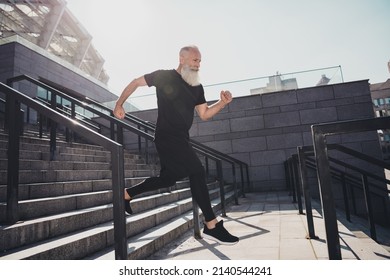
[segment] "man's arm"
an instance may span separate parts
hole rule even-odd
[[[135,79],[129,83],[123,91],[121,95],[118,99],[116,103],[116,105],[113,111],[114,114],[117,118],[122,119],[125,117],[125,112],[123,106],[124,103],[127,99],[138,87],[142,86],[146,86],[147,84],[143,75],[140,77]]]
[[[232,101],[232,96],[230,92],[228,91],[221,91],[220,96],[220,100],[209,106],[208,107],[207,103],[201,104],[196,106],[196,109],[200,118],[203,120],[207,120],[211,118],[224,108],[224,107]]]

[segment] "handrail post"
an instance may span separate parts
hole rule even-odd
[[[235,204],[238,205],[238,200],[237,185],[236,172],[235,168],[235,164],[233,162],[232,165],[232,172],[233,184],[234,196],[235,200]]]
[[[249,168],[247,164],[246,167],[246,171],[247,183],[248,185],[247,186],[249,191],[250,187],[250,183]],[[245,195],[242,196],[245,197]]]
[[[297,147],[299,164],[300,168],[300,175],[303,193],[304,195],[307,222],[308,226],[308,233],[309,231],[307,238],[310,239],[318,239],[318,236],[315,235],[315,230],[314,226],[312,208],[311,199],[310,188],[307,181],[307,171],[305,155],[302,147]]]
[[[336,213],[335,208],[335,204],[331,187],[331,178],[329,162],[327,157],[325,137],[323,133],[318,132],[315,126],[312,126],[312,134],[317,168],[318,180],[320,189],[323,212],[324,217],[328,251],[329,259],[334,260],[342,260]]]
[[[209,161],[207,156],[204,157],[205,163],[205,167],[206,177],[209,177],[210,173],[209,168]]]
[[[74,120],[76,120],[76,106],[74,102],[71,102],[71,118]],[[75,140],[75,136],[73,131],[71,130],[70,129],[69,142],[73,142]]]
[[[115,141],[115,126],[116,126],[114,122],[110,121],[110,139],[114,141]],[[110,114],[111,117],[115,117],[112,111]]]
[[[39,113],[39,138],[42,138],[43,136],[43,122],[44,116],[43,118],[42,114]]]
[[[141,155],[142,152],[142,139],[140,135],[138,135],[138,150]],[[139,125],[137,125],[137,127],[140,131],[141,126]]]
[[[18,131],[19,129],[19,135],[21,135],[22,137],[24,130],[24,112],[23,110],[19,108],[19,110],[17,111],[19,114],[19,126]],[[18,107],[20,107],[19,105]],[[28,107],[27,108],[28,110]]]
[[[117,137],[116,142],[117,142],[122,145],[124,145],[124,141],[123,128],[121,125],[117,125]]]
[[[217,174],[219,182],[220,191],[221,207],[221,211],[222,211],[221,215],[224,217],[226,217],[225,200],[224,181],[223,177],[222,164],[221,160],[219,160],[216,162],[217,166]]]
[[[342,189],[344,200],[344,204],[346,216],[346,218],[350,223],[351,221],[350,210],[349,205],[348,194],[347,190],[345,174],[344,173],[340,174],[341,177]]]
[[[125,186],[124,177],[124,163],[123,148],[122,146],[111,151],[112,171],[112,180],[113,202],[114,231],[115,247],[115,259],[119,260],[123,260],[127,259],[127,250],[126,221],[125,215],[124,196],[124,190]]]
[[[200,224],[199,219],[199,208],[197,203],[192,197],[193,211],[194,229],[194,235],[195,239],[199,239],[203,238],[201,236]]]
[[[291,157],[287,160],[288,164],[288,168],[289,180],[291,188],[292,194],[292,202],[295,203],[297,202],[296,196],[296,192],[295,185],[293,178],[294,178],[293,173],[293,158]]]
[[[50,161],[55,160],[56,144],[56,143],[57,123],[55,121],[51,120],[50,121]],[[54,110],[56,110],[57,106],[57,102],[56,97],[57,96],[55,92],[51,92],[51,108]]]
[[[284,164],[285,178],[286,182],[286,186],[287,190],[290,190],[289,196],[291,194],[292,186],[291,186],[289,170],[289,163],[288,159],[286,160],[285,160]]]
[[[15,98],[13,94],[7,94],[7,101],[6,106],[8,109],[6,110],[7,114],[8,124],[8,161],[7,184],[7,222],[11,224],[16,223],[19,219],[19,208],[18,204],[19,188],[19,147],[20,133],[19,128],[20,122],[19,118],[20,104]]]
[[[368,179],[366,174],[361,174],[362,181],[364,194],[365,202],[368,216],[368,220],[370,227],[370,234],[372,239],[376,241],[377,241],[376,231],[374,219],[373,214],[371,198],[369,188]]]
[[[298,204],[299,214],[303,214],[302,197],[301,189],[299,181],[299,177],[300,177],[298,173],[299,173],[298,166],[299,162],[298,161],[298,155],[294,154],[293,156],[292,154],[292,159],[293,165],[292,163],[293,171],[293,175],[294,185],[296,190],[296,194],[298,202]]]
[[[145,139],[145,160],[148,165],[150,161],[149,160],[149,140],[147,139]],[[147,129],[145,129],[145,132],[148,133]]]
[[[240,164],[240,168],[241,182],[241,187],[242,197],[245,197],[244,181],[244,179],[243,166],[244,165]]]

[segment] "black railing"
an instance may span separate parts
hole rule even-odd
[[[138,135],[139,147],[141,144],[142,137],[145,141],[146,149],[147,153],[148,142],[154,139],[155,125],[144,121],[132,115],[126,114],[126,121],[134,123],[137,127],[131,125],[127,122],[118,119],[113,116],[112,110],[91,99],[87,98],[83,102],[64,93],[44,83],[26,75],[21,75],[7,80],[8,85],[24,80],[28,81],[51,92],[50,108],[54,111],[60,111],[57,106],[57,96],[64,98],[71,104],[70,108],[70,112],[66,112],[66,115],[70,115],[73,120],[76,120],[76,105],[88,111],[97,117],[102,119],[109,124],[110,136],[112,141],[116,141],[123,145],[123,131],[126,130]],[[219,182],[221,202],[222,215],[226,216],[225,203],[224,180],[222,167],[222,163],[226,162],[232,165],[233,182],[235,202],[238,204],[238,200],[237,183],[235,169],[235,165],[240,164],[242,193],[244,196],[244,178],[243,169],[246,169],[247,185],[249,188],[249,172],[247,164],[194,141],[191,141],[195,150],[206,158],[206,162],[210,159],[216,162],[217,178]],[[52,123],[50,131],[50,143],[51,159],[54,159],[56,147],[56,123]],[[196,203],[194,203],[193,212],[194,212],[195,236],[199,238],[200,234],[198,211]],[[104,126],[100,121],[99,126]],[[109,113],[104,113],[105,111]]]
[[[309,234],[309,238],[318,238],[315,236],[311,210],[311,198],[309,185],[307,181],[307,167],[315,169],[317,173],[318,180],[321,196],[322,207],[325,224],[329,258],[332,259],[341,259],[341,253],[338,233],[336,211],[335,203],[331,187],[332,178],[341,181],[345,209],[348,221],[350,218],[350,214],[346,186],[347,182],[351,185],[359,188],[363,191],[371,237],[376,240],[376,234],[371,195],[375,195],[382,199],[384,210],[384,216],[388,220],[389,191],[373,183],[368,182],[369,177],[373,178],[378,181],[389,185],[390,181],[385,178],[356,167],[335,158],[328,156],[327,150],[334,149],[359,159],[380,167],[389,170],[390,165],[383,161],[340,145],[334,144],[326,145],[325,136],[333,134],[369,131],[390,128],[390,117],[377,118],[324,124],[312,126],[312,130],[314,146],[302,147],[297,147],[297,155],[292,156],[286,163],[286,173],[289,184],[293,188],[298,192],[302,189],[304,193]],[[360,174],[360,177],[345,171],[346,168],[356,173]],[[330,162],[343,167],[343,170],[330,165]],[[308,157],[315,155],[315,161]],[[352,202],[355,208],[354,198],[352,198]],[[299,178],[299,180],[294,180],[294,178]]]
[[[126,122],[119,120],[113,116],[111,109],[104,106],[100,103],[93,100],[87,97],[83,102],[64,93],[50,86],[27,75],[20,75],[7,80],[8,85],[12,85],[14,82],[26,80],[51,92],[51,97],[50,104],[54,110],[56,107],[56,98],[59,96],[67,100],[71,103],[71,110],[70,115],[76,120],[76,114],[75,107],[76,105],[85,109],[91,113],[103,119],[109,123],[110,135],[111,139],[123,144],[123,131],[127,130],[138,135],[139,150],[141,151],[141,138],[145,139],[145,155],[147,163],[148,161],[148,142],[154,138],[155,124],[140,119],[130,114],[126,114],[126,120],[136,125],[136,127],[130,125]],[[197,152],[205,156],[207,165],[208,158],[217,162],[219,161],[229,163],[232,167],[232,176],[235,195],[235,202],[238,203],[236,169],[236,164],[240,168],[241,180],[241,191],[244,196],[245,193],[244,188],[245,176],[248,189],[250,185],[249,172],[249,168],[246,163],[218,151],[191,139],[191,143]],[[51,144],[52,158],[54,158],[55,144],[55,136]],[[224,178],[218,174],[218,163],[216,163],[217,167],[217,178],[220,182]],[[55,125],[51,134],[55,135]],[[100,122],[99,126],[103,126]],[[246,174],[244,176],[244,169]]]
[[[8,161],[7,184],[7,223],[16,223],[19,219],[18,201],[19,173],[19,152],[20,130],[20,104],[24,104],[40,113],[54,122],[63,125],[84,136],[94,143],[102,146],[111,152],[111,161],[113,201],[114,232],[115,246],[115,259],[127,259],[127,244],[124,205],[124,198],[123,189],[125,185],[124,178],[124,169],[123,146],[100,134],[82,125],[46,106],[26,95],[0,82],[0,92],[6,94],[7,100],[6,104],[8,135]]]
[[[7,84],[11,86],[16,82],[25,80],[30,82],[51,92],[50,106],[53,110],[58,111],[57,104],[57,96],[61,97],[67,100],[71,103],[70,110],[70,114],[73,119],[76,120],[76,105],[103,119],[110,124],[111,140],[118,142],[123,144],[123,130],[127,130],[133,132],[139,136],[149,140],[153,140],[153,135],[149,134],[118,119],[112,116],[105,114],[102,112],[77,99],[66,94],[46,84],[26,75],[19,75],[21,76],[14,77],[7,80]],[[51,159],[54,159],[55,155],[56,145],[56,126],[54,123],[51,127],[51,140],[50,145],[51,155]]]

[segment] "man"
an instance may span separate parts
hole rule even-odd
[[[160,159],[161,169],[159,177],[149,177],[141,183],[125,190],[125,197],[126,213],[131,214],[130,200],[140,193],[174,185],[180,179],[189,177],[192,197],[198,204],[204,215],[205,219],[203,234],[204,237],[218,242],[222,244],[235,244],[240,240],[228,232],[223,225],[223,220],[218,222],[211,206],[206,180],[205,171],[200,161],[189,142],[189,130],[193,124],[194,108],[202,120],[210,119],[232,101],[232,94],[228,91],[221,91],[219,100],[210,106],[206,103],[203,86],[200,84],[198,72],[200,67],[201,57],[199,49],[195,46],[186,46],[181,49],[179,55],[179,65],[177,69],[167,70],[158,70],[135,79],[125,88],[116,103],[113,113],[118,119],[123,119],[125,115],[123,104],[126,100],[139,86],[156,86],[158,109],[158,114],[154,142]]]

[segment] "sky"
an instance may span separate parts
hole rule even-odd
[[[201,81],[204,86],[223,83],[224,89],[229,89],[231,81],[238,81],[281,74],[338,66],[344,82],[369,79],[369,83],[378,83],[386,81],[390,76],[387,64],[390,60],[390,0],[329,0],[325,1],[309,0],[124,0],[66,0],[68,8],[92,36],[92,44],[105,60],[104,67],[110,77],[108,88],[118,96],[127,84],[133,79],[158,69],[173,69],[178,67],[178,52],[183,45],[196,44],[202,53],[201,72]],[[153,89],[140,89],[138,95],[153,93]]]

